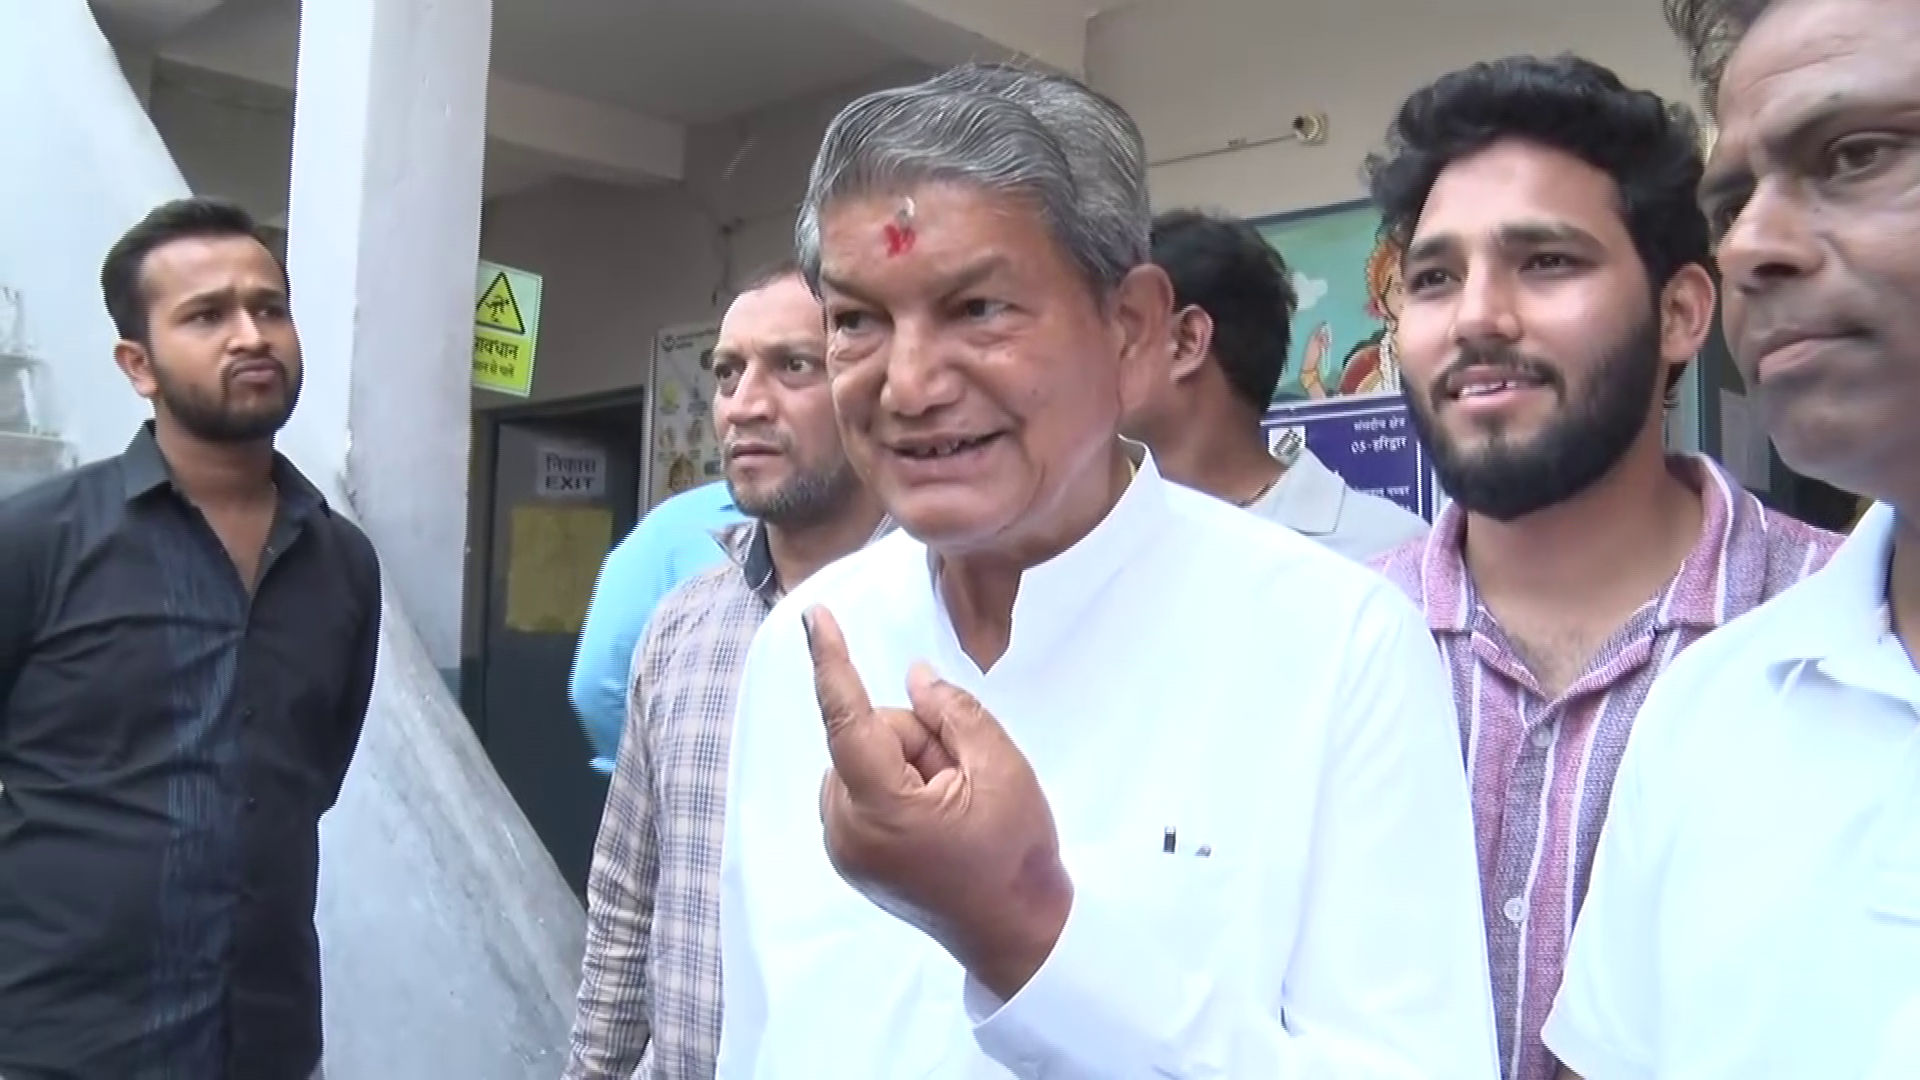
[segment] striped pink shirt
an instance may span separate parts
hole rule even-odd
[[[1623,626],[1562,695],[1549,701],[1476,593],[1461,556],[1466,516],[1449,504],[1428,536],[1384,555],[1373,564],[1420,603],[1452,675],[1471,785],[1504,1080],[1552,1080],[1556,1067],[1539,1034],[1558,988],[1574,917],[1587,891],[1596,844],[1622,752],[1651,683],[1681,649],[1798,581],[1825,562],[1842,539],[1769,510],[1707,458],[1674,458],[1673,469],[1704,495],[1705,521],[1702,538],[1665,590]]]

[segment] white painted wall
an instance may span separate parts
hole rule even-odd
[[[1601,6],[1578,0],[1447,0],[1415,5],[1401,0],[1340,0],[1279,4],[1266,0],[1147,0],[1094,18],[1088,44],[1088,78],[1137,117],[1155,161],[1284,132],[1296,113],[1322,111],[1330,117],[1328,142],[1316,147],[1285,143],[1154,168],[1151,179],[1157,206],[1199,205],[1254,217],[1361,197],[1361,159],[1380,142],[1393,111],[1411,89],[1453,67],[1510,53],[1576,51],[1614,68],[1630,83],[1691,101],[1683,61],[1652,2]],[[690,142],[686,188],[645,191],[572,185],[498,200],[490,206],[482,238],[486,256],[547,274],[545,323],[534,397],[552,400],[644,382],[654,329],[708,315],[722,274],[721,252],[732,251],[739,270],[785,251],[792,212],[823,126],[852,93],[840,90],[755,116],[737,127],[697,129]],[[730,244],[722,244],[712,221],[745,215],[752,220]],[[727,182],[719,176],[744,137],[756,140]]]
[[[730,281],[790,252],[793,218],[818,141],[835,112],[862,91],[917,79],[926,73],[913,67],[848,87],[810,96],[724,124],[691,130],[683,184],[640,189],[570,180],[490,201],[482,221],[482,257],[543,275],[542,323],[532,400],[553,400],[644,384],[649,373],[653,335],[659,328],[720,313]],[[518,400],[477,391],[476,405],[484,409]]]
[[[1137,117],[1155,161],[1283,132],[1297,113],[1319,111],[1329,115],[1329,140],[1320,147],[1283,143],[1154,168],[1152,178],[1157,206],[1196,205],[1255,217],[1360,197],[1362,157],[1378,145],[1393,110],[1414,86],[1471,61],[1517,52],[1577,51],[1614,68],[1629,82],[1691,101],[1682,59],[1651,2],[1602,6],[1579,0],[1324,0],[1279,4],[1266,0],[1144,0],[1093,18],[1087,48],[1088,77]],[[653,334],[659,327],[712,315],[725,278],[783,253],[807,167],[831,113],[861,89],[914,79],[920,72],[906,68],[856,87],[822,93],[730,123],[692,129],[682,184],[644,189],[570,181],[492,200],[483,223],[483,255],[547,277],[534,400],[552,400],[636,385],[646,380]],[[194,190],[232,197],[270,221],[286,206],[288,119],[240,98],[170,79],[164,64],[153,79],[151,110]],[[478,408],[511,401],[481,392]],[[719,223],[740,221],[733,236],[722,237]]]
[[[1254,139],[1286,131],[1294,114],[1323,110],[1330,118],[1328,140],[1316,148],[1286,143],[1155,169],[1152,177],[1156,205],[1198,205],[1255,216],[1328,204],[1363,196],[1359,172],[1364,155],[1379,144],[1393,112],[1409,91],[1450,69],[1508,54],[1574,51],[1615,69],[1626,82],[1692,102],[1681,55],[1652,1],[1600,5],[1580,0],[1316,0],[1312,3],[1263,0],[1150,0],[1094,19],[1088,49],[1088,79],[1135,115],[1155,160],[1221,147],[1234,138]]]
[[[51,409],[51,424],[84,461],[119,453],[151,410],[129,387],[111,357],[116,336],[104,306],[98,278],[102,259],[119,236],[157,204],[185,193],[186,187],[85,3],[78,0],[42,1],[8,9],[13,22],[0,35],[0,103],[6,106],[8,153],[0,174],[0,283],[23,292],[28,350],[46,366]]]

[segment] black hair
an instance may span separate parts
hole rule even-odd
[[[1646,91],[1630,89],[1611,70],[1575,55],[1550,57],[1516,56],[1477,64],[1445,75],[1408,97],[1390,127],[1386,151],[1369,155],[1364,166],[1370,191],[1388,231],[1405,251],[1435,181],[1447,166],[1506,138],[1518,138],[1573,155],[1611,177],[1619,190],[1621,215],[1656,296],[1684,266],[1711,264],[1710,229],[1697,201],[1703,163],[1699,126],[1688,108]],[[1666,389],[1671,396],[1685,368],[1676,366]]]
[[[181,239],[247,237],[259,241],[271,254],[274,248],[253,217],[238,205],[218,200],[194,197],[170,201],[155,208],[116,242],[105,258],[101,273],[101,284],[106,308],[121,339],[146,344],[149,332],[149,300],[143,287],[146,261],[153,251]],[[275,255],[276,265],[280,265],[284,284],[286,270]]]
[[[1298,305],[1290,273],[1282,255],[1251,226],[1239,220],[1192,210],[1172,210],[1154,218],[1151,229],[1152,259],[1170,276],[1177,307],[1198,306],[1213,322],[1212,352],[1235,394],[1261,414],[1269,407],[1287,363],[1292,319]]]
[[[1711,117],[1718,84],[1730,55],[1762,15],[1773,6],[1774,0],[1662,0],[1662,9],[1667,24],[1680,41],[1687,55],[1691,73],[1702,93],[1703,103]]]
[[[744,277],[740,286],[734,290],[734,296],[739,296],[766,288],[790,277],[799,277],[805,285],[805,276],[802,268],[797,260],[791,257],[785,257],[760,266]]]

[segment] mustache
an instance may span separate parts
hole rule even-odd
[[[263,367],[271,367],[285,381],[290,381],[291,373],[286,363],[276,356],[269,355],[250,359],[231,364],[222,372],[222,384],[228,384],[242,372]]]
[[[1511,346],[1494,344],[1469,344],[1460,346],[1457,356],[1432,381],[1430,389],[1433,398],[1439,399],[1451,396],[1468,372],[1490,370],[1508,375],[1517,380],[1532,381],[1555,389],[1564,390],[1564,381],[1559,372],[1539,359],[1528,355]]]
[[[730,461],[742,446],[773,446],[782,453],[789,453],[792,449],[791,439],[775,431],[736,431],[728,434],[722,443],[723,456]]]

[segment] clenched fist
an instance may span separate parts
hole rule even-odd
[[[910,710],[876,709],[852,664],[841,629],[826,608],[814,607],[804,617],[832,764],[822,783],[821,810],[828,856],[840,876],[879,907],[926,933],[957,959],[981,984],[1005,1000],[1017,993],[1049,955],[1065,922],[1074,891],[1062,865],[1052,813],[1031,766],[1001,726],[970,693],[937,678],[925,664],[916,664],[907,678]]]

